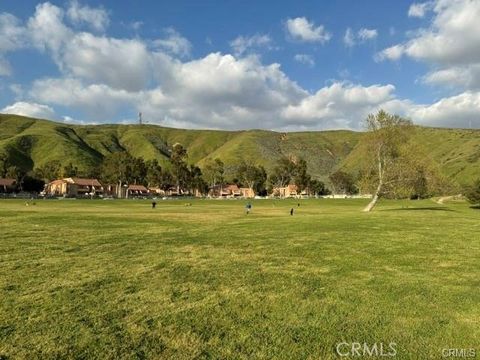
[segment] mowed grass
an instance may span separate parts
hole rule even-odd
[[[342,341],[374,344],[396,342],[398,359],[439,359],[443,348],[475,348],[480,353],[480,212],[464,203],[437,204],[432,201],[384,201],[372,214],[361,213],[365,200],[319,200],[289,200],[253,200],[253,212],[247,216],[244,212],[245,201],[198,200],[185,207],[185,201],[160,201],[154,211],[148,201],[37,201],[35,206],[26,206],[24,201],[0,200],[0,359],[92,359],[336,359],[335,346]],[[289,216],[290,207],[295,207],[295,216]]]

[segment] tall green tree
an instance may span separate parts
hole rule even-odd
[[[66,178],[78,176],[78,174],[79,172],[77,167],[75,166],[70,162],[70,163],[63,167],[62,176]]]
[[[225,164],[218,158],[212,159],[208,159],[203,167],[203,171],[204,177],[208,184],[214,189],[217,185],[222,185],[224,182]]]
[[[355,187],[355,182],[354,177],[350,174],[340,170],[339,170],[329,175],[329,180],[335,194],[345,194],[349,195],[354,194],[358,191],[356,185]]]
[[[201,194],[205,194],[208,190],[208,185],[202,176],[202,172],[200,168],[198,166],[194,165],[190,165],[189,171],[189,175],[188,186],[191,194],[193,195],[197,192]]]
[[[9,161],[8,160],[8,155],[5,151],[1,151],[0,154],[0,177],[5,177],[7,170],[11,165]]]
[[[14,179],[19,183],[20,183],[24,175],[25,177],[26,173],[26,172],[21,169],[20,167],[16,166],[9,166],[6,171],[5,173],[5,177],[7,178]]]
[[[381,109],[377,114],[369,114],[366,120],[367,133],[363,140],[366,144],[367,154],[364,154],[369,158],[366,181],[374,184],[374,188],[372,200],[363,210],[367,212],[372,210],[378,202],[379,198],[389,191],[394,192],[402,186],[406,185],[410,179],[412,172],[408,164],[408,152],[406,147],[410,140],[414,129],[411,121],[402,118],[396,115],[391,115]]]
[[[156,186],[160,186],[160,184],[162,173],[162,168],[156,159],[152,159],[154,160],[149,160],[145,162],[146,172],[145,180],[148,186],[151,187]]]
[[[295,165],[294,179],[294,183],[297,187],[297,191],[300,193],[306,189],[308,189],[308,187],[311,181],[311,177],[308,173],[307,164],[305,160],[303,159],[299,159]]]
[[[186,189],[189,177],[189,171],[187,163],[187,151],[181,144],[177,143],[178,144],[173,145],[170,158],[171,164],[171,169],[172,175],[176,185],[178,194],[182,191]]]
[[[171,172],[166,169],[162,170],[162,171],[158,180],[158,185],[162,190],[167,191],[171,189],[171,188],[175,186],[175,182],[171,173]]]
[[[62,168],[61,163],[57,160],[52,160],[47,162],[42,166],[36,169],[35,170],[35,176],[38,178],[43,180],[48,183],[49,182],[53,180],[58,179],[62,174]]]
[[[278,160],[269,177],[269,182],[272,187],[277,188],[284,187],[289,185],[296,173],[296,167],[295,162],[288,158],[283,157]]]
[[[117,185],[117,196],[122,198],[122,188],[124,184],[127,184],[133,180],[132,171],[132,165],[134,161],[134,158],[126,152],[115,152],[106,156],[103,160],[101,168],[101,177],[104,182]]]
[[[131,164],[131,174],[130,181],[134,184],[139,184],[146,185],[147,167],[143,159],[144,158],[136,158],[134,157]]]
[[[244,162],[238,166],[236,179],[237,178],[240,183],[249,188],[253,190],[256,195],[265,188],[265,183],[267,179],[267,175],[265,170],[262,166],[258,166]]]
[[[29,192],[32,193],[37,193],[41,192],[44,188],[45,182],[42,180],[35,177],[31,174],[27,174],[27,175],[23,177],[21,185],[23,191]]]
[[[315,179],[311,179],[308,187],[312,195],[326,195],[330,193],[323,182],[319,180]]]

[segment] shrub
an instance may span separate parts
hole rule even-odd
[[[477,179],[473,185],[469,187],[465,190],[465,196],[470,203],[475,204],[480,204],[480,179]]]

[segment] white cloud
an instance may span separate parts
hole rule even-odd
[[[12,68],[5,56],[8,52],[11,52],[23,47],[26,45],[26,33],[24,28],[23,28],[19,19],[12,15],[7,13],[0,13],[0,76],[8,76],[12,74]]]
[[[35,81],[30,92],[31,98],[44,103],[75,108],[86,113],[90,120],[103,120],[107,119],[118,114],[125,107],[132,107],[138,98],[139,93],[131,93],[125,90],[116,90],[104,84],[94,84],[86,85],[77,79],[69,78],[61,78],[57,79],[50,78]]]
[[[378,31],[376,29],[372,29],[362,28],[355,34],[352,30],[351,28],[347,28],[343,38],[343,42],[346,47],[352,47],[356,45],[357,43],[357,38],[359,43],[364,43],[367,41],[376,39],[378,35]]]
[[[351,28],[347,28],[345,34],[343,38],[343,43],[344,41],[345,46],[349,47],[353,47],[355,44],[355,35],[352,30]]]
[[[135,22],[131,22],[128,26],[129,27],[133,30],[135,31],[139,31],[142,27],[145,24],[141,21],[133,21]]]
[[[256,34],[250,37],[246,36],[239,36],[230,42],[230,45],[233,51],[236,56],[240,56],[246,52],[250,49],[268,49],[268,50],[272,48],[272,40],[269,35],[263,34]]]
[[[165,29],[166,37],[162,39],[158,39],[153,42],[154,46],[168,52],[173,55],[177,55],[181,57],[186,57],[190,56],[192,46],[189,40],[180,35],[175,29],[171,28]]]
[[[271,39],[266,35],[257,34],[251,37],[239,37],[230,43],[238,57],[228,54],[212,53],[200,58],[188,61],[183,58],[190,55],[191,44],[173,29],[167,29],[165,38],[152,41],[141,39],[118,39],[75,30],[65,24],[69,12],[49,3],[37,5],[35,13],[24,27],[14,16],[0,16],[0,32],[19,35],[0,39],[0,74],[10,72],[9,64],[4,61],[4,53],[28,46],[34,46],[50,55],[59,68],[60,74],[57,78],[36,79],[30,89],[12,88],[18,98],[18,102],[6,107],[5,111],[50,118],[55,116],[53,109],[58,106],[72,109],[87,121],[106,122],[116,118],[125,119],[125,113],[142,111],[145,121],[179,127],[237,129],[257,128],[295,130],[300,129],[350,128],[359,129],[366,115],[381,108],[410,117],[417,123],[428,125],[454,126],[479,125],[477,115],[480,111],[480,93],[472,91],[442,99],[433,104],[416,104],[411,101],[397,98],[394,85],[366,85],[336,82],[313,93],[305,90],[283,72],[279,64],[263,64],[258,56],[248,55],[249,49],[271,46]],[[480,89],[480,61],[452,62],[436,60],[432,71],[424,77],[424,81],[433,84],[454,84],[459,87]],[[303,18],[295,18],[285,24],[291,37],[296,40],[325,42],[332,36],[321,26],[317,27]],[[384,50],[376,57],[386,59],[398,59],[405,54],[413,57],[412,43],[426,36],[445,36],[445,28],[432,25],[431,29],[418,32],[411,40]],[[349,28],[351,44],[366,42],[378,36],[376,30],[364,28],[355,33]],[[446,14],[455,15],[446,10],[451,5],[445,0],[439,0],[435,7],[435,23]],[[298,54],[293,59],[306,64],[315,64],[312,55]],[[456,25],[463,29],[469,22],[468,11]],[[477,35],[467,33],[468,41],[473,41]],[[457,4],[463,4],[464,0],[454,0]],[[66,121],[81,122],[67,117]]]
[[[21,97],[23,94],[23,87],[19,84],[11,84],[9,87],[10,91],[14,94],[16,98],[21,98]]]
[[[21,102],[17,102],[13,104],[5,107],[0,112],[7,114],[12,114],[26,116],[38,118],[52,119],[55,117],[55,113],[53,109],[49,106],[36,103]]]
[[[434,10],[435,16],[429,29],[420,31],[418,36],[414,38],[405,44],[405,53],[409,56],[416,59],[441,64],[462,64],[480,61],[480,23],[478,19],[480,16],[480,2],[476,1],[462,0],[454,0],[450,1],[442,0],[438,0],[435,5]]]
[[[63,57],[61,61],[62,68],[72,75],[82,78],[95,83],[100,82],[117,89],[124,89],[128,91],[139,90],[143,89],[147,84],[149,80],[150,66],[150,54],[145,44],[141,40],[118,39],[103,37],[98,37],[88,33],[78,33],[65,45],[65,49]]]
[[[414,17],[423,18],[427,12],[431,10],[433,7],[433,2],[427,2],[425,3],[414,3],[409,7],[408,14],[409,17]]]
[[[148,116],[173,120],[183,124],[189,123],[189,127],[230,128],[241,128],[258,127],[261,122],[263,128],[273,128],[278,127],[276,114],[285,105],[296,102],[303,98],[307,93],[285,75],[278,64],[262,65],[257,57],[253,56],[237,59],[230,55],[223,55],[219,53],[212,53],[203,58],[184,63],[159,55],[156,59],[156,68],[161,70],[162,87],[145,94],[148,98],[144,100],[148,110],[141,110]]]
[[[405,42],[386,49],[377,54],[376,60],[398,60],[404,55],[431,65],[434,70],[425,76],[424,80],[430,84],[435,84],[461,86],[467,90],[479,89],[480,83],[479,77],[480,59],[480,9],[480,2],[468,0],[438,0],[422,4],[415,4],[410,9],[411,16],[424,16],[427,9],[432,9],[434,15],[429,28],[417,30],[413,38]]]
[[[363,120],[369,113],[373,112],[387,104],[394,99],[394,93],[395,87],[392,85],[374,85],[365,87],[344,82],[338,82],[326,87],[322,88],[312,95],[305,97],[298,105],[289,105],[283,110],[282,115],[285,119],[289,119],[307,127],[322,128],[359,128]]]
[[[35,15],[28,20],[28,31],[33,45],[42,50],[51,52],[57,64],[60,60],[61,54],[65,45],[73,35],[73,33],[63,22],[64,14],[64,10],[47,2],[36,6]]]
[[[363,41],[375,39],[378,35],[378,31],[376,29],[372,29],[362,28],[358,31],[358,38]]]
[[[440,85],[453,88],[468,89],[480,89],[480,64],[471,64],[473,65],[461,66],[455,66],[430,72],[422,79],[425,83],[433,85]]]
[[[286,29],[291,38],[298,41],[307,42],[317,42],[324,43],[329,41],[332,36],[330,32],[326,31],[323,25],[316,26],[313,22],[309,22],[305,17],[299,17],[292,19],[288,19],[286,22]]]
[[[375,61],[380,61],[387,60],[396,61],[400,59],[403,55],[405,50],[403,45],[396,45],[385,49],[380,52],[376,53],[374,57]]]
[[[109,24],[110,20],[108,14],[106,10],[102,8],[93,8],[86,5],[80,5],[77,0],[71,0],[67,12],[67,16],[71,22],[77,25],[82,24],[86,24],[95,30],[100,31],[104,31]]]
[[[442,99],[435,103],[430,105],[416,105],[411,107],[407,114],[419,124],[429,126],[473,128],[480,128],[480,118],[478,114],[480,113],[480,92],[465,92],[465,93]]]
[[[7,60],[0,56],[0,76],[9,76],[12,74],[12,70],[10,64]]]
[[[315,61],[312,55],[302,54],[297,54],[294,56],[294,60],[298,62],[309,66],[312,67],[315,65]]]
[[[25,31],[21,24],[20,20],[14,16],[10,14],[6,13],[0,13],[0,54],[15,50],[25,45]]]

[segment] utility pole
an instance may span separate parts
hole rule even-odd
[[[139,118],[138,116],[139,121],[139,125],[142,125],[142,114],[143,113],[139,112]]]

